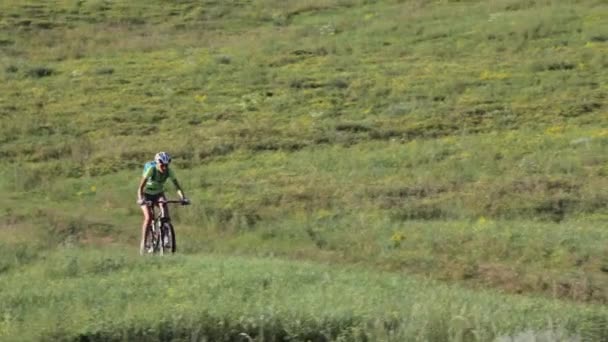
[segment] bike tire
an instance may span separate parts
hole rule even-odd
[[[154,238],[154,254],[158,254],[162,256],[164,253],[163,242],[162,244],[163,238],[163,234],[162,223],[160,217],[158,217],[154,222],[155,231]]]
[[[153,227],[151,223],[146,229],[145,237],[144,242],[145,253],[148,254],[152,254],[158,251],[158,240],[155,235],[153,231]]]
[[[173,225],[169,222],[166,222],[163,226],[161,237],[161,248],[165,251],[172,254],[176,252],[176,242],[175,233]],[[165,236],[167,236],[168,244],[170,245],[166,246],[164,242],[165,240]]]

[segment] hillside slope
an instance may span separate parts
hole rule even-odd
[[[40,2],[5,1],[0,4],[0,122],[0,237],[9,256],[0,269],[13,273],[29,261],[27,251],[49,251],[68,246],[117,246],[135,253],[141,217],[134,198],[142,164],[162,149],[174,155],[174,168],[195,205],[174,210],[180,254],[208,253],[267,256],[345,264],[408,273],[503,291],[604,304],[608,301],[608,252],[606,248],[608,113],[608,6],[604,1],[512,0],[480,1],[366,1],[362,0],[260,1],[60,1]]]

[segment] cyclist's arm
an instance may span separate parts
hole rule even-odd
[[[138,193],[137,193],[139,202],[140,201],[143,200],[144,197],[143,192],[144,194],[144,189],[146,185],[149,178],[152,177],[152,172],[153,172],[152,168],[149,168],[148,170],[143,176],[140,182],[138,189]]]
[[[137,197],[139,201],[142,201],[144,197],[143,195],[144,189],[146,185],[147,181],[147,177],[143,176],[141,180],[138,188]]]
[[[169,172],[170,172],[169,176],[177,190],[178,195],[179,195],[182,200],[186,198],[184,193],[174,173],[173,173],[171,169]]]
[[[182,189],[177,180],[178,179],[172,179],[173,183],[177,189],[177,192],[181,199],[185,199],[186,198],[184,193]]]

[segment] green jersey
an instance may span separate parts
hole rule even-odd
[[[171,178],[173,182],[176,182],[176,178],[174,173],[171,168],[167,168],[167,169],[163,174],[155,167],[150,167],[144,175],[147,180],[144,189],[144,193],[151,195],[156,195],[164,192],[164,184],[167,179]]]

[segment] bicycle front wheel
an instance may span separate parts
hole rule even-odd
[[[153,223],[147,227],[145,237],[144,243],[145,253],[150,254],[157,253],[159,250],[159,238],[153,227]]]
[[[162,231],[162,247],[165,252],[175,253],[176,251],[176,241],[174,228],[172,224],[168,222],[164,223]]]

